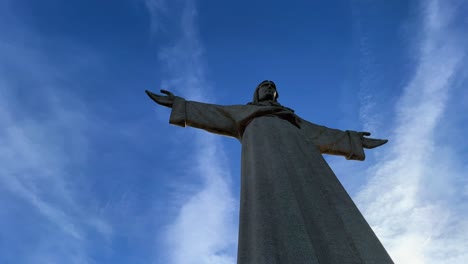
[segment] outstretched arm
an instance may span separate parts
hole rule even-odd
[[[388,140],[371,138],[365,136],[370,136],[370,132],[344,131],[314,124],[304,120],[303,125],[302,126],[307,137],[320,149],[321,153],[325,154],[340,155],[346,157],[347,159],[360,160],[364,160],[365,158],[364,148],[371,149],[382,145],[388,142]]]
[[[154,101],[158,104],[171,108],[172,110],[169,123],[184,127],[189,126],[205,130],[214,133],[237,138],[239,137],[238,123],[235,116],[240,111],[239,106],[225,106],[188,101],[181,97],[176,96],[167,90],[160,90],[164,95],[159,95],[146,90],[146,94]]]

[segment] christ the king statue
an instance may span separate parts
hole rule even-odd
[[[340,155],[353,160],[365,160],[364,148],[371,149],[385,144],[387,140],[369,138],[370,133],[332,129],[309,122],[296,115],[293,110],[278,103],[278,94],[275,84],[271,81],[263,81],[255,90],[252,102],[245,105],[234,105],[226,106],[188,101],[165,90],[160,90],[164,95],[158,95],[146,90],[147,95],[158,104],[172,108],[169,123],[183,127],[190,126],[214,133],[236,138],[242,143],[240,214],[237,264],[383,264],[394,263],[350,197],[324,159],[321,154]]]

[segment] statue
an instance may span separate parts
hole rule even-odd
[[[246,105],[225,106],[188,101],[165,90],[160,90],[164,95],[158,95],[146,90],[147,95],[158,104],[172,108],[169,123],[183,127],[188,126],[202,129],[214,133],[236,138],[242,143],[241,171],[241,186],[238,252],[237,264],[303,264],[307,263],[334,264],[383,264],[394,263],[362,215],[322,156],[322,154],[340,155],[353,160],[365,160],[364,148],[371,149],[385,144],[387,140],[369,138],[370,133],[332,129],[309,122],[296,115],[292,109],[282,106],[277,100],[279,96],[273,81],[262,81],[255,90],[252,102]]]

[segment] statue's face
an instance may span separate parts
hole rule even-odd
[[[276,97],[276,89],[272,83],[270,82],[264,82],[259,88],[258,93],[258,97],[259,101],[274,100]]]

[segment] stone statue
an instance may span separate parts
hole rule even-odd
[[[282,106],[277,100],[279,96],[273,81],[262,81],[255,90],[252,102],[246,105],[236,105],[226,106],[188,101],[165,90],[160,90],[164,95],[158,95],[146,90],[149,97],[160,105],[172,108],[169,123],[183,127],[190,126],[214,133],[236,138],[242,143],[240,215],[237,264],[303,264],[307,263],[334,264],[385,264],[393,262],[364,218],[326,162],[322,154],[340,155],[353,160],[365,160],[364,148],[374,148],[385,144],[387,140],[368,138],[369,132],[342,131],[311,123],[297,116],[292,109]]]

